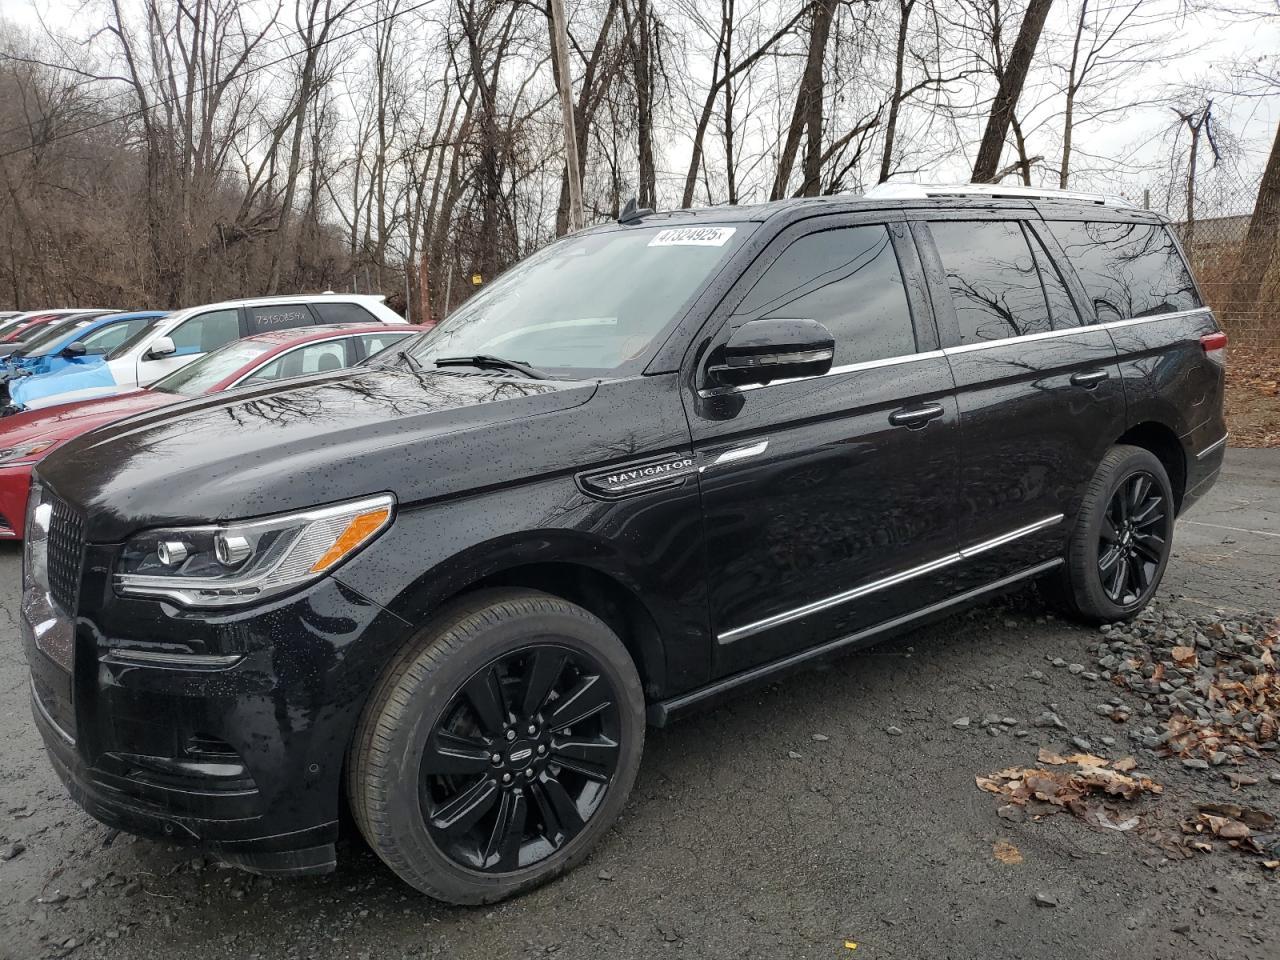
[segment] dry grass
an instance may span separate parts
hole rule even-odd
[[[1280,447],[1280,347],[1271,350],[1231,345],[1228,354],[1226,402],[1226,416],[1230,433],[1230,445],[1240,447]]]

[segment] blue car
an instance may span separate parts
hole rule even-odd
[[[146,329],[167,314],[163,311],[141,311],[105,315],[69,325],[57,326],[33,338],[0,365],[0,385],[7,386],[11,399],[16,400],[16,394],[28,395],[28,399],[44,394],[41,387],[50,375],[79,371],[89,372],[90,368],[101,366],[109,352]]]

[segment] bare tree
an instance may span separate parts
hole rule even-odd
[[[1029,0],[1017,38],[999,78],[999,85],[991,110],[973,169],[972,182],[979,183],[991,182],[995,178],[1006,140],[1039,39],[1053,0]]]
[[[692,150],[681,201],[682,208],[692,206],[697,176],[703,160],[705,137],[718,99],[725,84],[752,68],[781,40],[792,32],[799,21],[808,13],[810,5],[804,3],[798,11],[728,67],[724,67],[722,51],[732,34],[723,14],[715,31],[715,54],[712,75],[694,128]],[[722,0],[722,6],[729,0]]]

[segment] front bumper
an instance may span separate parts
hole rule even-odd
[[[346,751],[360,711],[387,655],[407,637],[408,625],[330,577],[270,606],[246,611],[195,614],[164,603],[120,599],[110,593],[104,547],[86,549],[80,608],[74,620],[72,668],[69,672],[35,642],[42,623],[31,624],[24,601],[23,634],[32,675],[33,714],[55,768],[73,798],[95,818],[131,833],[204,848],[223,860],[264,874],[293,875],[326,872],[334,867],[340,791]]]

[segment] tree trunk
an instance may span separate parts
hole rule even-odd
[[[1276,134],[1263,176],[1240,257],[1233,299],[1237,309],[1252,310],[1258,305],[1267,275],[1275,263],[1280,245],[1276,242],[1280,231],[1280,124]]]
[[[1076,96],[1081,80],[1079,74],[1081,67],[1079,60],[1084,28],[1088,7],[1088,0],[1082,0],[1073,43],[1071,62],[1069,68],[1064,112],[1063,143],[1059,174],[1059,189],[1068,188],[1074,124],[1074,109]]]
[[[731,205],[737,204],[737,184],[734,149],[734,85],[732,80],[727,80],[724,86],[724,117],[723,130],[726,159],[727,201]],[[732,67],[734,12],[734,0],[722,0],[722,15],[724,23],[723,70],[727,76]]]
[[[786,196],[802,134],[807,131],[806,148],[803,162],[805,179],[798,193],[802,195],[812,195],[820,186],[820,168],[824,81],[823,62],[836,0],[815,0],[812,7],[812,20],[806,64],[797,95],[786,139],[771,193],[771,199],[776,200]]]
[[[632,69],[636,100],[638,167],[638,205],[642,208],[654,208],[656,201],[656,169],[653,146],[653,47],[648,0],[634,0],[634,9],[624,0],[620,7],[624,17]]]
[[[1004,148],[1010,124],[1037,46],[1038,41],[1053,0],[1030,0],[1017,38],[1000,82],[974,166],[972,183],[990,183],[996,173]]]
[[[916,0],[899,0],[900,16],[897,39],[894,84],[889,104],[889,112],[886,122],[884,147],[881,162],[878,182],[882,183],[888,181],[891,175],[896,126],[901,103],[904,78],[904,65],[910,17]]]

